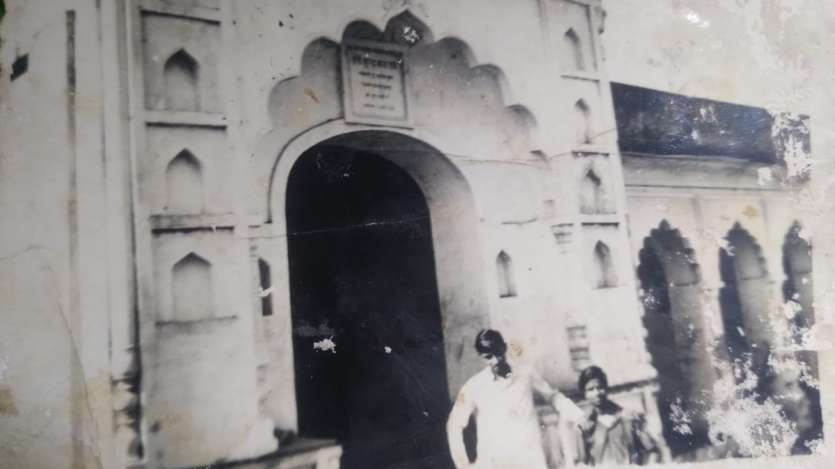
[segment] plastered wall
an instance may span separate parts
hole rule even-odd
[[[813,112],[813,147],[826,149],[829,142],[826,78],[810,72],[793,32],[811,29],[797,12],[815,10],[801,1],[783,9],[723,3],[701,10],[679,3],[608,2],[604,51],[596,38],[605,23],[598,7],[560,1],[480,2],[305,1],[37,2],[8,2],[2,29],[2,198],[2,296],[10,314],[0,345],[0,396],[6,421],[0,454],[17,467],[59,467],[66,461],[116,467],[146,459],[163,466],[206,463],[224,457],[246,457],[269,451],[271,425],[295,427],[292,372],[288,349],[287,275],[280,267],[287,250],[280,231],[269,227],[278,188],[272,186],[276,161],[288,141],[343,112],[333,54],[349,22],[366,21],[382,31],[390,19],[407,9],[432,32],[426,47],[412,58],[416,132],[399,131],[433,144],[466,181],[473,202],[475,222],[447,224],[452,233],[473,241],[472,278],[450,281],[466,283],[487,323],[506,331],[552,383],[566,390],[575,386],[566,326],[585,327],[591,359],[612,371],[612,381],[621,383],[653,377],[643,342],[633,269],[642,238],[664,218],[692,241],[709,288],[718,287],[714,239],[692,234],[707,229],[725,233],[736,219],[762,244],[776,291],[781,271],[779,245],[798,208],[779,193],[759,193],[754,179],[733,180],[749,190],[706,190],[695,195],[631,188],[626,200],[615,144],[607,78],[727,100]],[[202,325],[172,323],[174,298],[161,267],[171,268],[193,251],[212,266],[209,280],[227,288]],[[166,62],[182,48],[199,67],[186,60],[173,71],[198,70],[195,108],[165,108]],[[581,184],[588,155],[594,155],[611,209],[581,215]],[[275,309],[269,320],[259,316],[254,256],[272,259]],[[512,257],[518,296],[500,299],[494,270],[496,256],[503,250]],[[202,440],[219,442],[209,454],[193,441],[172,452],[157,454],[165,438],[199,426]],[[600,240],[608,246],[618,282],[598,289],[593,253]],[[199,195],[200,204],[172,204],[170,185],[184,174],[184,195]],[[8,70],[21,53],[29,53],[29,71],[11,82]],[[825,55],[823,32],[803,37],[813,58]],[[230,374],[235,377],[210,396],[191,389],[198,383],[214,383]],[[69,23],[74,24],[75,80],[70,79],[67,43]],[[740,24],[758,39],[749,51],[734,41]],[[236,403],[228,415],[201,413],[218,400]],[[820,216],[807,218],[825,247],[826,225]],[[583,67],[565,34],[570,27],[577,35]],[[169,173],[170,163],[186,148],[193,156]],[[130,415],[139,404],[147,412],[142,428]],[[134,390],[140,357],[144,371],[141,392]],[[816,284],[828,285],[829,275],[816,269]],[[189,84],[189,74],[174,74],[172,83]],[[134,448],[140,434],[147,446],[141,456]],[[21,438],[34,425],[42,438]],[[625,212],[629,210],[631,239],[626,237]],[[576,113],[580,98],[591,112]],[[826,182],[814,200],[826,200]],[[718,56],[724,66],[704,65]],[[747,21],[758,16],[780,21]],[[657,41],[659,29],[670,40]],[[821,202],[810,213],[827,209]]]

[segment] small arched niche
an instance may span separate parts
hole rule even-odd
[[[164,82],[164,106],[166,110],[189,111],[200,111],[199,76],[199,64],[185,49],[179,49],[166,60],[163,70]]]
[[[211,268],[211,264],[206,260],[193,252],[185,256],[174,265],[172,271],[172,306],[173,310],[172,319],[176,321],[192,321],[207,318],[213,316]]]
[[[563,41],[565,53],[566,55],[565,60],[570,70],[575,71],[586,71],[586,60],[583,51],[583,45],[579,37],[573,28],[569,28],[563,35]]]
[[[593,140],[592,117],[591,109],[588,104],[584,99],[578,99],[574,105],[574,112],[576,120],[577,138],[577,144],[591,144]]]
[[[261,303],[261,310],[262,316],[273,316],[272,297],[272,293],[274,290],[272,286],[270,265],[263,258],[259,258],[257,262],[258,268]]]
[[[185,149],[170,161],[166,169],[166,212],[173,214],[193,214],[202,213],[204,206],[203,200],[204,196],[202,169],[199,161],[189,150]]]
[[[604,191],[603,186],[603,182],[601,178],[593,168],[589,168],[580,182],[580,189],[579,193],[580,199],[580,212],[584,214],[598,214],[606,212]]]
[[[509,254],[508,255],[503,249],[497,256],[496,260],[497,276],[500,298],[515,297],[517,293],[513,269],[513,262]]]
[[[594,247],[594,284],[596,288],[609,288],[617,286],[618,282],[616,271],[613,260],[611,250],[607,244],[599,240]]]

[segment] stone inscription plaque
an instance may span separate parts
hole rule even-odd
[[[343,84],[345,107],[345,118],[347,122],[405,127],[411,127],[405,67],[405,49],[395,45],[364,41],[346,41],[343,45],[342,54]]]

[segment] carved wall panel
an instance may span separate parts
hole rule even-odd
[[[219,94],[218,52],[220,45],[220,23],[201,19],[176,16],[155,12],[143,11],[142,16],[143,65],[145,92],[145,104],[147,109],[154,110],[217,112],[221,110]]]

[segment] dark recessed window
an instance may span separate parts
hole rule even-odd
[[[270,316],[273,314],[272,303],[272,291],[270,268],[269,264],[265,260],[258,258],[259,283],[260,281],[261,308],[263,316]]]
[[[28,54],[24,54],[17,57],[15,61],[13,62],[12,67],[11,80],[13,81],[20,77],[28,71]]]

